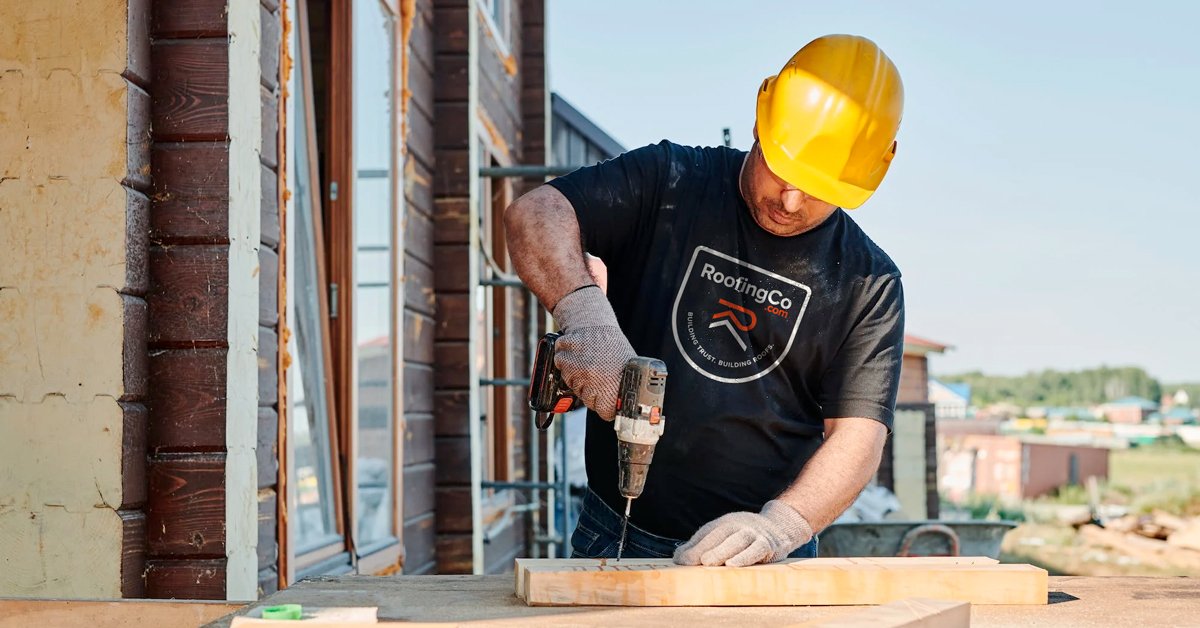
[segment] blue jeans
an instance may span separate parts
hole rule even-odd
[[[616,558],[624,516],[614,511],[593,492],[588,489],[578,519],[577,526],[571,537],[572,558]],[[686,542],[656,535],[642,530],[630,523],[623,556],[631,558],[670,558],[678,546]],[[815,558],[818,552],[818,541],[815,535],[813,539],[790,554],[790,558]]]

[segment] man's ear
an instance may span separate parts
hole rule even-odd
[[[752,131],[755,142],[756,141],[758,140],[757,125],[756,121],[755,123],[752,130]]]

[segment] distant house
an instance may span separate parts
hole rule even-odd
[[[1149,415],[1158,409],[1158,404],[1150,400],[1140,397],[1133,396],[1123,398],[1101,405],[1099,410],[1111,423],[1137,424],[1146,421]]]
[[[938,518],[936,426],[934,408],[929,396],[928,355],[943,353],[950,346],[914,336],[905,334],[902,367],[892,436],[887,442],[877,478],[879,484],[895,493],[906,515],[915,518]]]
[[[947,383],[931,377],[928,381],[928,400],[935,405],[935,415],[937,419],[967,419],[971,389],[968,383]]]
[[[1102,480],[1108,477],[1109,449],[1100,447],[1051,443],[1028,437],[970,434],[954,439],[942,454],[939,463],[941,489],[951,502],[962,502],[972,494],[994,496],[1006,501],[1017,501],[1045,495],[1063,486],[1084,484],[1090,476]]]

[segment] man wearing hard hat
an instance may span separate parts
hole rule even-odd
[[[836,34],[816,39],[797,52],[777,75],[764,79],[757,96],[756,140],[749,153],[727,148],[686,147],[663,141],[551,181],[518,199],[505,214],[509,248],[521,278],[551,311],[562,334],[556,345],[556,363],[570,387],[590,409],[586,445],[589,490],[571,543],[575,556],[611,557],[616,555],[625,501],[618,493],[615,435],[611,425],[622,366],[634,355],[661,358],[669,369],[664,411],[670,420],[655,453],[642,496],[633,505],[625,556],[673,557],[677,563],[739,566],[816,555],[816,535],[852,503],[876,471],[892,421],[901,365],[904,311],[900,271],[844,210],[860,207],[877,188],[894,157],[904,94],[896,66],[870,39]],[[608,274],[606,295],[589,272],[584,251],[602,259]]]

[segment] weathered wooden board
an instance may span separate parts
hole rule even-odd
[[[981,604],[1046,604],[1048,572],[1034,566],[978,563],[956,564],[954,559],[870,559],[820,558],[788,560],[780,563],[742,568],[691,566],[679,566],[667,561],[573,561],[525,559],[518,561],[517,571],[524,582],[516,588],[528,605],[675,606],[878,605],[912,597],[930,597]]]
[[[969,603],[921,598],[909,598],[839,617],[802,624],[807,627],[818,628],[962,628],[970,626],[971,608]]]

